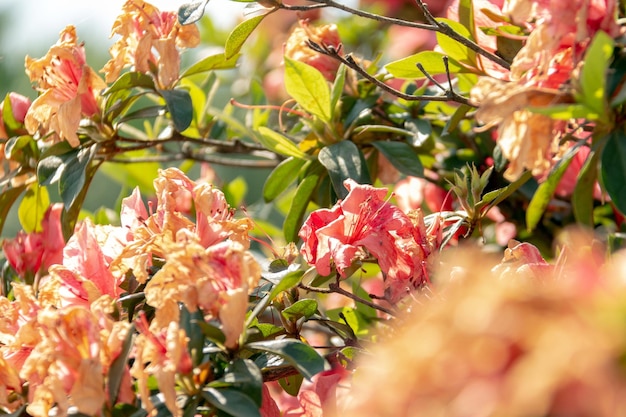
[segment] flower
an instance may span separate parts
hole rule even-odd
[[[145,314],[142,314],[136,322],[137,327],[140,332],[135,342],[135,356],[133,365],[130,372],[137,380],[139,394],[144,405],[148,412],[152,411],[154,407],[150,399],[150,390],[148,386],[148,378],[154,375],[160,391],[163,395],[166,406],[174,416],[179,417],[183,414],[176,402],[176,374],[189,374],[192,370],[191,358],[187,348],[188,338],[184,330],[179,328],[178,322],[172,321],[165,327],[154,326],[154,320],[152,326],[148,325]]]
[[[135,71],[146,73],[154,73],[152,68],[156,68],[155,79],[160,89],[171,88],[178,78],[180,66],[180,54],[178,48],[188,48],[197,46],[200,40],[199,31],[195,25],[181,25],[178,21],[177,12],[162,12],[152,5],[142,0],[128,0],[123,7],[123,13],[119,15],[114,24],[111,36],[120,35],[121,37],[110,49],[111,58],[104,67],[105,79],[109,83],[118,78],[122,69],[129,66],[133,66]]]
[[[32,135],[41,127],[44,135],[54,132],[54,138],[65,140],[74,147],[79,146],[79,140],[76,133],[82,116],[91,117],[99,113],[98,94],[107,86],[86,63],[85,51],[82,44],[77,44],[76,32],[74,26],[68,26],[61,32],[59,42],[50,48],[45,57],[36,60],[26,56],[26,72],[38,91],[42,93],[32,104],[26,115],[25,126]]]
[[[2,246],[4,253],[9,263],[19,276],[24,277],[27,273],[34,274],[42,270],[47,271],[51,265],[62,262],[62,253],[65,243],[62,230],[61,219],[63,208],[62,204],[54,204],[47,209],[42,222],[42,232],[36,232],[26,233],[20,230],[15,238],[5,240]]]
[[[371,256],[377,259],[380,267],[385,276],[386,295],[393,303],[406,294],[408,289],[413,289],[428,283],[427,260],[433,249],[433,242],[428,236],[420,214],[413,214],[411,218],[385,200],[388,190],[359,184],[349,178],[343,185],[350,191],[345,199],[339,202],[332,209],[322,209],[312,212],[304,223],[299,233],[304,242],[301,252],[308,263],[315,266],[320,275],[329,275],[335,268],[341,277],[347,277],[360,262]]]
[[[319,53],[311,49],[307,43],[309,40],[324,47],[332,47],[339,51],[341,46],[341,42],[336,25],[324,25],[313,27],[305,20],[299,20],[300,26],[295,28],[291,33],[284,47],[284,55],[291,59],[305,63],[315,68],[321,72],[327,80],[333,81],[339,66],[339,62],[331,57]]]
[[[8,96],[9,96],[12,114],[14,120],[19,123],[23,123],[25,119],[26,114],[31,105],[31,101],[29,98],[15,92],[11,92]],[[4,104],[4,100],[0,104],[0,139],[8,139],[9,137],[7,132],[5,128],[5,123],[3,118]],[[4,175],[2,171],[0,171],[0,175]]]

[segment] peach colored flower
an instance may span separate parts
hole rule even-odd
[[[140,333],[135,340],[135,355],[131,373],[137,381],[138,387],[138,393],[146,410],[150,412],[155,408],[150,399],[150,390],[148,386],[148,377],[154,376],[167,407],[174,416],[179,417],[183,414],[176,401],[176,374],[186,375],[192,372],[192,363],[187,348],[188,338],[184,330],[180,329],[177,321],[171,321],[166,327],[154,326],[149,326],[144,314],[135,322]]]
[[[126,67],[133,67],[134,71],[151,74],[155,71],[155,80],[161,89],[172,88],[179,76],[180,64],[180,55],[179,48],[188,48],[197,46],[200,40],[199,31],[195,25],[188,25],[182,26],[178,21],[176,12],[162,12],[152,5],[142,0],[128,0],[123,7],[123,13],[119,15],[114,24],[111,36],[120,35],[121,37],[110,49],[111,58],[102,70],[105,74],[106,81],[110,83],[119,77],[121,70]]]
[[[178,303],[182,303],[192,312],[200,309],[206,317],[220,318],[226,338],[225,346],[235,347],[241,334],[248,305],[247,300],[248,295],[256,286],[260,278],[260,267],[250,252],[246,251],[242,245],[231,241],[227,241],[205,248],[200,243],[197,237],[190,233],[181,231],[174,242],[169,245],[164,258],[165,263],[145,286],[146,303],[156,308],[155,323],[164,327],[170,319],[176,321],[179,315]]]
[[[93,313],[81,306],[76,306],[63,309],[46,308],[39,311],[37,318],[38,330],[42,339],[35,347],[20,370],[20,376],[30,385],[28,412],[35,417],[47,417],[52,407],[56,407],[58,415],[66,415],[70,406],[75,406],[82,414],[93,415],[99,413],[105,401],[104,378],[100,356],[102,347],[98,322]]]
[[[541,176],[548,172],[554,161],[554,157],[562,151],[558,140],[565,132],[566,123],[541,114],[530,112],[527,108],[531,106],[536,107],[547,107],[570,100],[569,96],[557,90],[532,88],[527,86],[498,80],[482,76],[471,92],[471,99],[480,106],[476,114],[476,119],[487,127],[498,126],[498,143],[503,155],[510,161],[504,176],[510,181],[517,179],[525,169],[530,169],[535,176]]]
[[[26,56],[26,72],[30,79],[41,94],[32,104],[26,115],[25,126],[32,135],[41,128],[43,136],[53,132],[55,140],[67,140],[69,144],[75,147],[79,145],[77,133],[80,121],[83,116],[92,117],[99,114],[98,93],[107,86],[86,63],[85,51],[82,44],[78,44],[75,28],[68,25],[61,33],[59,42],[50,48],[45,57],[36,60]]]
[[[428,257],[433,251],[433,243],[426,230],[420,213],[415,213],[409,217],[397,207],[386,202],[387,189],[358,184],[350,178],[343,183],[349,192],[345,199],[339,202],[332,209],[322,209],[312,212],[305,221],[299,233],[304,242],[301,251],[306,261],[315,267],[320,275],[329,275],[335,270],[344,278],[350,275],[362,260],[366,260],[371,256],[377,259],[380,267],[385,276],[386,295],[393,303],[410,291],[429,282],[427,267]]]
[[[313,27],[307,21],[301,20],[299,22],[300,26],[294,29],[287,40],[284,49],[284,55],[291,59],[305,63],[315,68],[321,72],[327,80],[333,81],[339,66],[339,61],[325,55],[323,55],[313,50],[307,45],[307,41],[310,40],[322,46],[331,46],[339,50],[341,42],[336,25],[324,25]]]

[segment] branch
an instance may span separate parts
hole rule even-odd
[[[497,55],[484,49],[471,40],[466,38],[455,31],[449,26],[443,22],[437,21],[429,11],[427,7],[422,0],[415,0],[418,5],[421,9],[426,19],[430,23],[413,22],[395,18],[383,16],[359,10],[337,3],[332,0],[310,0],[322,4],[328,7],[332,7],[355,15],[369,19],[401,26],[423,29],[441,33],[460,43],[476,53],[481,55],[508,70],[510,69],[510,63]]]
[[[298,287],[304,290],[312,292],[328,294],[333,293],[337,293],[347,297],[357,302],[378,310],[391,316],[395,316],[394,312],[384,307],[370,301],[362,298],[352,293],[341,288],[338,282],[329,284],[329,288],[314,287],[304,284],[300,283]]]
[[[370,74],[357,63],[351,55],[341,56],[338,50],[332,46],[320,45],[308,39],[307,43],[310,48],[319,53],[326,55],[339,61],[348,67],[352,69],[371,82],[385,91],[398,97],[408,101],[435,101],[446,102],[451,101],[475,107],[468,99],[458,94],[453,89],[446,89],[442,87],[445,95],[440,96],[424,95],[412,95],[404,93],[391,87]]]

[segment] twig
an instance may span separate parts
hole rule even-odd
[[[421,9],[426,19],[430,23],[413,22],[404,20],[375,14],[352,8],[336,2],[332,0],[310,0],[316,3],[320,3],[326,6],[338,9],[360,17],[401,26],[423,29],[441,33],[460,43],[476,53],[481,55],[508,70],[510,69],[510,63],[497,55],[484,49],[470,39],[466,38],[455,31],[445,23],[436,20],[429,11],[425,4],[420,0],[415,1]]]
[[[345,296],[357,302],[378,310],[391,316],[395,316],[394,312],[384,307],[362,298],[352,293],[341,288],[338,282],[329,284],[329,288],[314,287],[304,284],[300,283],[298,287],[304,290],[312,292],[328,294],[333,293],[337,293]]]
[[[393,88],[371,75],[357,63],[351,55],[341,56],[338,51],[333,47],[324,45],[324,46],[317,44],[309,39],[307,43],[310,48],[317,52],[336,59],[385,91],[407,101],[438,101],[443,102],[451,101],[475,107],[468,99],[458,94],[452,90],[444,89],[445,95],[441,96],[423,95],[413,95],[407,94]]]

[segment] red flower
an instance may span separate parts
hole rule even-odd
[[[330,275],[333,267],[345,279],[361,261],[373,256],[377,261],[385,277],[386,296],[392,302],[401,298],[407,291],[429,282],[426,266],[426,260],[432,249],[422,219],[411,219],[399,209],[386,201],[387,189],[361,185],[349,179],[343,183],[350,192],[344,200],[339,202],[331,209],[321,209],[313,212],[305,222],[299,233],[304,242],[302,253],[308,263],[314,265],[321,275]]]

